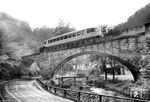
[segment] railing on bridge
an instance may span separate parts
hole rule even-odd
[[[71,90],[58,87],[57,87],[50,85],[45,84],[39,79],[37,79],[37,82],[47,91],[51,93],[65,98],[70,99],[76,102],[150,102],[149,100],[144,100],[131,98],[123,97],[115,96],[101,95],[88,92],[80,91]]]

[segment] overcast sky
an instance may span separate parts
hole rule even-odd
[[[46,26],[51,27],[55,27],[58,23],[59,19],[61,19],[72,24],[72,26],[79,30],[80,29],[82,29],[90,27],[94,27],[102,24],[106,24],[110,26],[113,26],[126,21],[128,17],[132,15],[136,11],[147,4],[150,3],[150,0],[1,0],[0,3],[0,12],[4,12],[14,17],[24,21],[28,22],[32,28]]]

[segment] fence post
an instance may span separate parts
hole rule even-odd
[[[49,91],[49,85],[47,83],[47,91]]]
[[[56,93],[56,88],[54,88],[54,93]]]
[[[66,99],[66,94],[67,94],[65,89],[64,92],[64,96]]]
[[[48,88],[47,86],[49,85],[45,84],[45,89],[47,92]]]
[[[80,101],[80,97],[81,93],[79,91],[78,93],[78,101]]]
[[[102,97],[103,96],[99,95],[99,102],[102,102]]]
[[[51,86],[49,86],[49,90],[51,93]]]

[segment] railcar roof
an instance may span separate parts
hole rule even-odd
[[[65,35],[66,35],[77,32],[81,31],[83,30],[77,30],[79,31],[74,31],[66,33],[52,37],[46,40],[44,40],[44,42],[48,40],[56,38],[61,37]],[[82,29],[85,30],[93,28],[98,28],[96,27],[90,27],[92,28]]]

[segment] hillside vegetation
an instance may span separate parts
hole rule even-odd
[[[74,28],[70,27],[69,23],[64,23],[61,19],[57,27],[53,28],[44,27],[40,28],[31,29],[28,23],[12,17],[5,13],[0,13],[0,49],[1,47],[0,54],[0,79],[9,79],[19,77],[22,75],[31,73],[29,69],[30,65],[34,62],[31,61],[25,62],[21,60],[21,57],[24,56],[32,54],[38,52],[40,47],[42,47],[43,43],[43,41],[51,37],[71,31],[75,30]]]
[[[53,36],[54,36],[68,32],[75,30],[75,29],[70,27],[69,23],[67,24],[60,20],[60,21],[57,27],[55,28],[50,28],[46,27],[31,29],[28,23],[23,21],[21,21],[8,15],[9,14],[1,13],[0,14],[0,30],[2,46],[1,54],[3,55],[4,54],[8,55],[10,57],[15,58],[19,58],[23,56],[32,54],[38,52],[39,49],[42,45],[44,40],[45,40]]]
[[[127,21],[116,26],[116,28],[120,29],[121,30],[131,27],[144,25],[146,23],[150,23],[150,3],[145,6],[146,7],[141,8],[138,10],[132,15],[127,19]]]
[[[33,53],[34,52],[38,49],[38,46],[39,42],[38,42],[36,37],[32,36],[32,32],[30,26],[29,27],[28,23],[21,21],[17,19],[15,19],[8,15],[4,13],[0,13],[0,26],[2,42],[3,47],[2,50],[3,48],[2,54],[5,54],[9,56],[10,57],[16,58],[20,58],[22,56]]]
[[[43,27],[39,28],[31,29],[31,28],[28,23],[12,17],[5,13],[0,13],[0,49],[1,47],[0,54],[0,61],[1,61],[0,65],[1,69],[4,68],[0,72],[4,72],[3,70],[9,68],[10,69],[12,68],[13,70],[9,71],[13,73],[14,73],[14,69],[17,70],[19,70],[19,72],[16,72],[17,74],[23,71],[20,69],[20,65],[22,65],[23,64],[19,64],[17,65],[12,67],[11,65],[15,65],[14,64],[6,62],[6,59],[10,59],[17,60],[21,58],[23,56],[32,54],[38,52],[40,47],[42,47],[43,41],[51,37],[65,33],[72,31],[76,30],[75,29],[74,27],[71,27],[69,23],[66,23],[61,20],[59,21],[57,26],[54,28]],[[105,35],[112,36],[112,35],[115,36],[118,34],[120,34],[120,30],[135,26],[139,26],[150,22],[150,4],[149,4],[144,7],[135,12],[135,13],[128,18],[126,22],[119,24],[114,27],[109,27],[106,25],[104,25],[100,26],[102,31]],[[7,74],[8,73],[10,72],[6,70]]]

